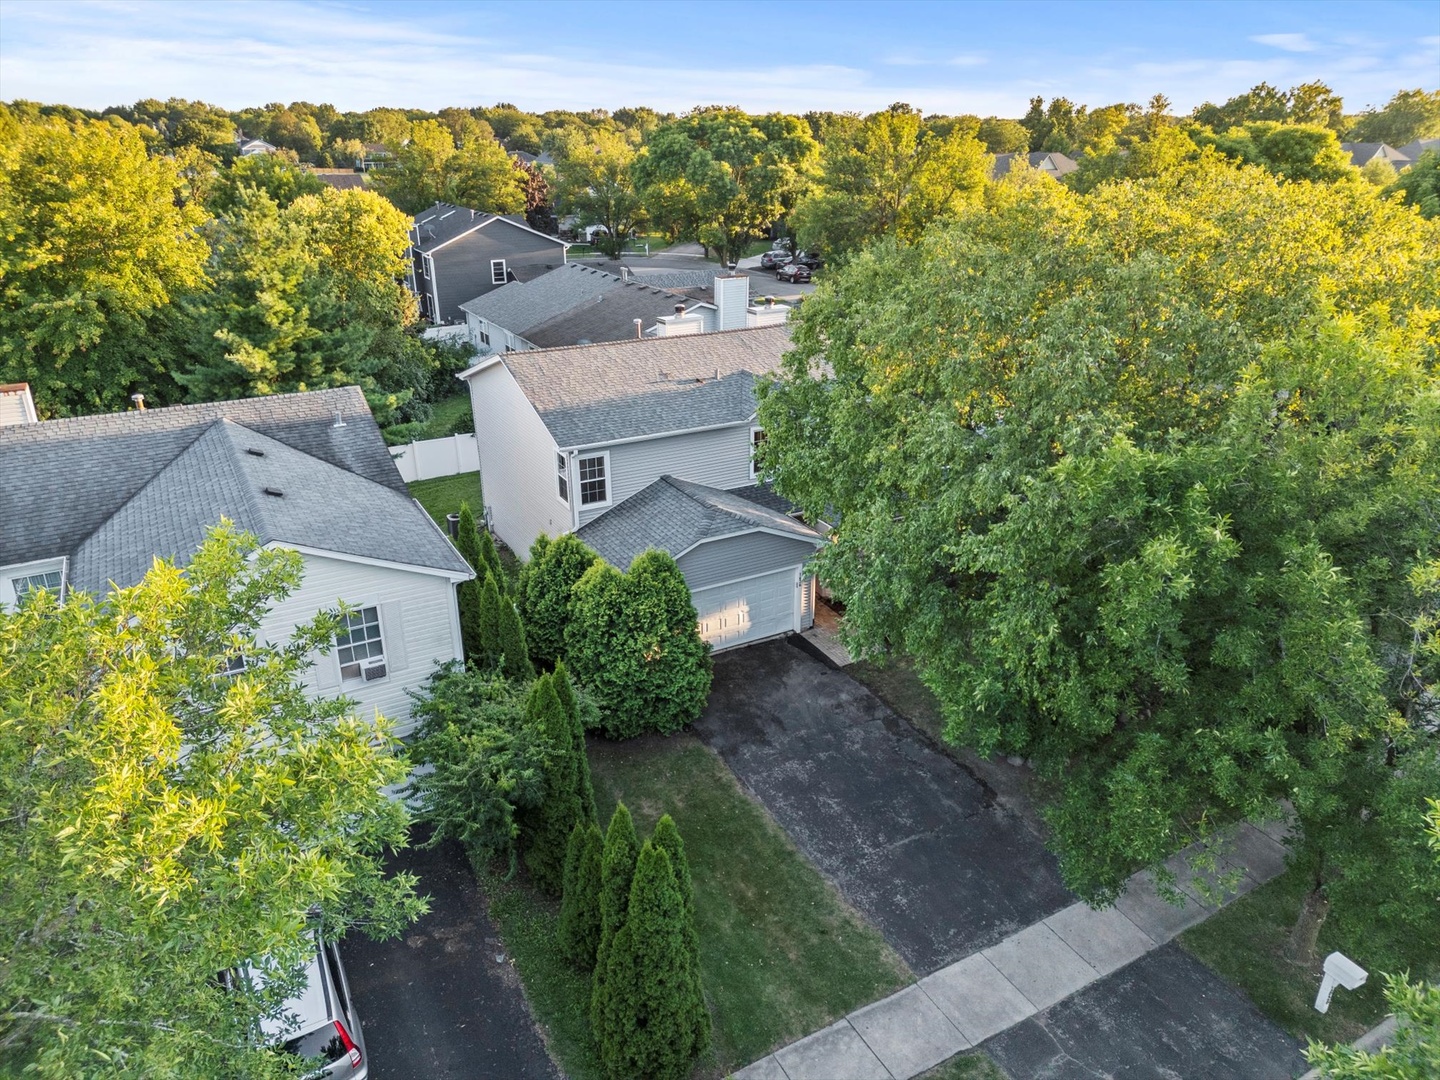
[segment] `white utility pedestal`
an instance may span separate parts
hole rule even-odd
[[[1334,990],[1338,986],[1353,990],[1365,985],[1368,976],[1367,972],[1341,953],[1333,952],[1326,957],[1323,967],[1324,974],[1315,1003],[1314,1008],[1321,1013],[1327,1013]]]

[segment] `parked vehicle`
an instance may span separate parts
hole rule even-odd
[[[778,268],[776,272],[777,280],[798,283],[809,283],[812,279],[812,271],[808,266],[796,259]]]
[[[776,248],[764,253],[760,257],[760,265],[762,269],[775,270],[790,260],[791,256],[788,250]]]
[[[305,1080],[368,1080],[368,1065],[360,1019],[354,1005],[345,971],[336,944],[322,943],[317,935],[315,956],[306,964],[303,988],[286,1003],[280,1017],[262,1022],[261,1029],[266,1042],[314,1063],[315,1069],[304,1074]],[[258,981],[258,973],[251,971],[249,977]],[[233,980],[233,972],[226,979]]]
[[[796,261],[800,262],[810,269],[818,269],[824,264],[820,254],[814,251],[804,251],[795,256]]]

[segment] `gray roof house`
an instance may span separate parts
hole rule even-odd
[[[1399,148],[1398,152],[1411,164],[1415,163],[1423,153],[1433,150],[1440,151],[1440,138],[1431,138],[1412,141]]]
[[[566,263],[567,243],[531,228],[522,217],[498,215],[438,202],[415,216],[410,235],[408,286],[418,299],[422,316],[433,324],[453,324],[465,321],[460,304],[514,281],[530,281]]]
[[[495,530],[513,551],[526,552],[538,535],[574,532],[609,562],[623,570],[646,548],[663,549],[676,558],[696,605],[702,637],[719,650],[803,629],[814,621],[815,583],[806,566],[822,535],[787,512],[788,505],[765,487],[755,467],[754,450],[765,434],[756,424],[755,380],[776,370],[790,340],[786,326],[776,326],[489,355],[460,375],[469,383],[486,498]]]
[[[1362,167],[1374,160],[1382,160],[1391,164],[1397,171],[1412,163],[1412,159],[1401,151],[1384,143],[1342,142],[1341,149],[1348,153],[1354,166]]]
[[[625,269],[620,276],[580,263],[569,263],[531,281],[515,281],[460,305],[466,319],[468,337],[478,354],[550,348],[626,340],[642,336],[673,336],[784,323],[791,310],[785,305],[751,304],[748,275],[707,275],[715,300],[702,300],[663,287]]]
[[[1057,152],[1037,152],[1026,155],[1029,166],[1057,179],[1074,172],[1078,170],[1078,163],[1067,155]],[[991,176],[997,179],[1008,174],[1017,155],[1013,153],[996,154]]]
[[[295,550],[305,564],[302,584],[272,608],[261,629],[267,639],[281,642],[300,623],[343,602],[353,605],[352,625],[333,651],[317,658],[308,678],[314,693],[346,694],[364,711],[377,710],[404,726],[409,718],[409,690],[419,688],[436,663],[462,657],[454,587],[474,574],[446,536],[408,494],[358,387],[117,413],[0,427],[0,472],[8,478],[0,493],[0,606],[18,604],[32,589],[80,590],[94,594],[138,583],[158,556],[184,565],[210,529],[223,518],[255,536],[262,546]]]

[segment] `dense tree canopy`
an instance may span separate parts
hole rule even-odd
[[[333,642],[335,617],[321,617],[279,647],[256,638],[266,608],[297,586],[301,559],[218,528],[183,570],[159,561],[141,584],[99,598],[37,594],[17,611],[0,611],[0,906],[0,930],[6,943],[0,1003],[0,1048],[6,1061],[45,1077],[106,1076],[294,1075],[277,1054],[253,1044],[256,1019],[276,1013],[305,956],[318,907],[324,934],[336,936],[357,923],[378,936],[395,933],[424,910],[411,877],[383,875],[381,853],[406,842],[406,809],[380,791],[407,773],[385,721],[352,717],[344,701],[311,699],[302,680],[312,654]],[[251,960],[280,976],[269,994],[224,990],[215,975]],[[236,655],[245,658],[242,673],[221,675]]]
[[[632,172],[635,156],[635,148],[620,135],[602,130],[587,136],[574,132],[555,146],[557,188],[556,195],[561,210],[576,215],[582,225],[602,226],[605,232],[596,236],[595,244],[612,256],[619,256],[629,234],[645,217],[645,208],[636,190]]]
[[[840,526],[820,556],[820,571],[846,604],[850,639],[861,651],[905,650],[942,701],[950,740],[1031,758],[1052,792],[1047,815],[1066,882],[1090,899],[1111,898],[1129,873],[1238,818],[1271,812],[1286,798],[1299,812],[1317,892],[1348,901],[1374,882],[1374,862],[1329,863],[1389,844],[1385,901],[1393,927],[1434,930],[1435,863],[1419,839],[1416,785],[1434,784],[1434,749],[1404,712],[1416,621],[1435,599],[1406,583],[1413,568],[1436,556],[1440,475],[1434,327],[1440,310],[1440,237],[1435,226],[1363,185],[1290,182],[1208,157],[1150,180],[1101,186],[1083,199],[1045,182],[993,187],[988,204],[908,248],[883,247],[863,257],[807,301],[781,380],[761,392],[766,464],[785,494]],[[1394,755],[1405,756],[1406,785],[1394,785]]]
[[[1349,140],[1363,142],[1382,142],[1398,148],[1413,141],[1440,137],[1440,90],[1417,89],[1398,91],[1383,108],[1362,113],[1348,133]]]

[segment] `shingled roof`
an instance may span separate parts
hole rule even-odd
[[[565,242],[530,228],[523,219],[512,215],[499,215],[441,202],[415,215],[411,238],[413,246],[420,251],[431,251],[473,230],[501,220],[552,241],[563,249],[569,246]]]
[[[673,432],[744,423],[756,413],[755,378],[775,371],[789,344],[789,330],[784,324],[759,328],[512,353],[487,358],[461,375],[469,378],[496,362],[504,363],[561,448],[579,448]]]
[[[262,539],[467,574],[463,560],[408,494],[358,387],[91,416],[0,429],[0,471],[7,479],[0,491],[0,565],[69,555],[75,587],[96,590],[110,580],[133,585],[157,554],[184,560],[202,540],[206,529],[223,515]]]
[[[626,570],[636,556],[653,547],[677,557],[700,543],[759,530],[777,533],[820,544],[820,534],[776,509],[745,498],[740,492],[722,490],[665,475],[577,530],[576,536],[612,565]]]

